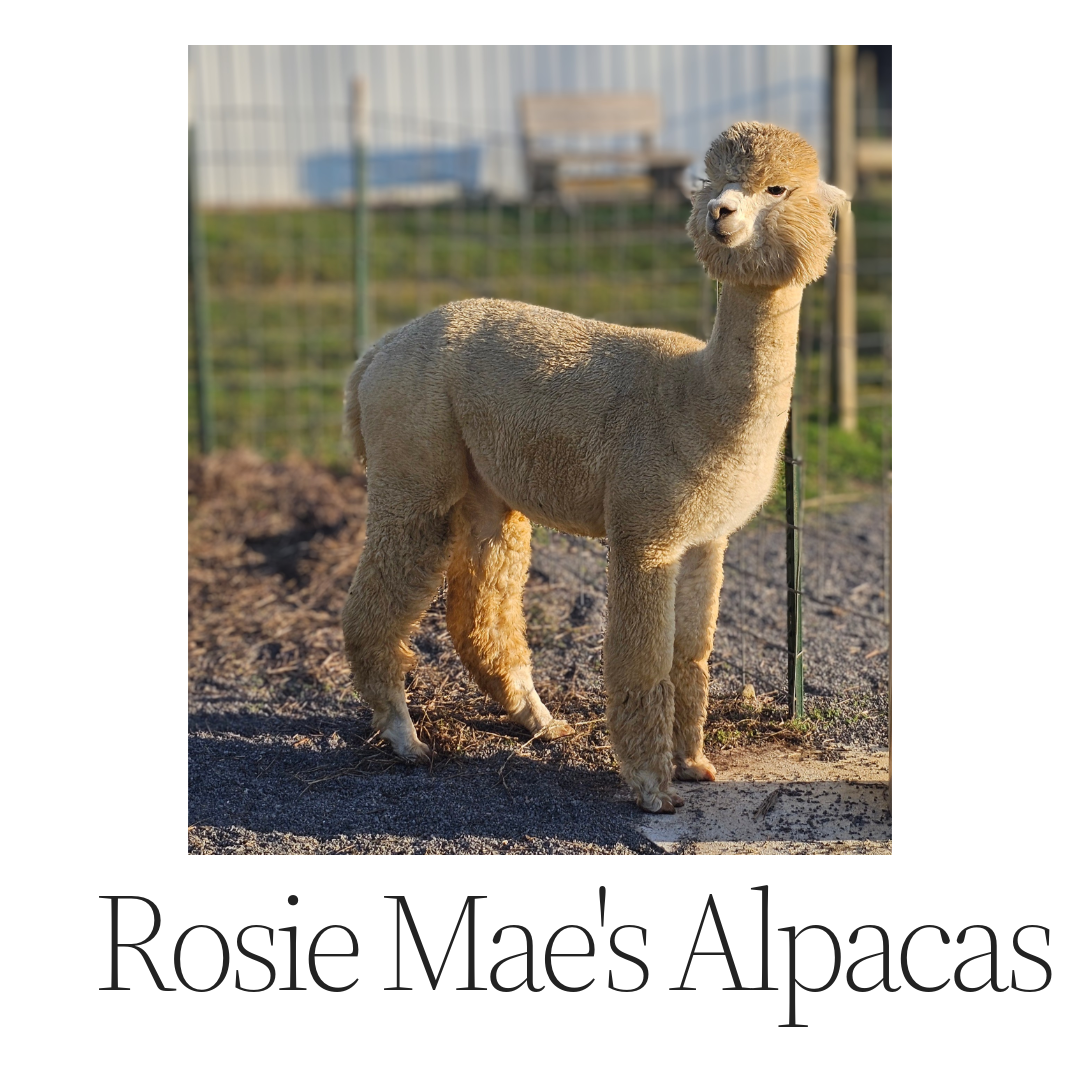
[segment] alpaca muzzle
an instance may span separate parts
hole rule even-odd
[[[707,205],[706,222],[706,232],[723,243],[727,242],[733,235],[741,230],[742,226],[733,220],[739,205],[739,194],[733,190],[726,190],[720,196],[709,201]]]

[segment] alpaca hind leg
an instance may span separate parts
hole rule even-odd
[[[676,591],[674,652],[670,678],[674,689],[673,758],[676,779],[715,781],[716,769],[705,755],[703,733],[708,697],[708,659],[712,649],[719,604],[726,539],[693,548],[686,552],[681,561]]]
[[[659,565],[622,552],[614,541],[610,546],[607,635],[605,645],[605,675],[608,727],[621,773],[640,808],[650,812],[673,812],[683,801],[672,789],[672,730],[674,714],[674,689],[669,677],[672,664],[674,628],[675,563]]]
[[[382,501],[371,495],[366,542],[344,608],[342,618],[346,654],[351,664],[354,687],[373,709],[373,730],[389,743],[397,757],[410,761],[428,761],[431,749],[418,738],[405,701],[404,675],[416,662],[409,641],[410,633],[440,587],[449,551],[449,514],[422,512],[407,514],[395,505],[389,513],[383,511]]]
[[[554,721],[534,689],[521,599],[530,564],[531,523],[488,491],[476,488],[455,508],[450,562],[447,574],[447,627],[462,661],[479,686],[504,708],[511,720],[537,738],[548,740],[570,734],[572,730],[566,723]]]

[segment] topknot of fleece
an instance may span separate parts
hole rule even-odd
[[[705,166],[711,180],[720,184],[734,182],[742,183],[753,189],[759,189],[781,178],[791,181],[812,181],[818,176],[818,161],[815,151],[800,135],[775,125],[752,121],[743,121],[732,125],[714,140],[705,157]]]

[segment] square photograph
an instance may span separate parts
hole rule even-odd
[[[891,46],[315,46],[189,47],[189,853],[203,854],[890,854],[891,196]]]

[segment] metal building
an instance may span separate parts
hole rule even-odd
[[[824,155],[827,133],[828,53],[827,46],[623,45],[373,45],[339,46],[206,45],[189,47],[190,107],[199,142],[201,201],[215,205],[281,205],[339,201],[350,193],[349,98],[351,80],[361,76],[367,85],[371,135],[370,184],[376,194],[382,189],[437,197],[465,192],[492,192],[505,201],[518,199],[525,193],[518,103],[525,94],[635,91],[656,94],[664,112],[658,147],[700,156],[720,129],[738,119],[765,119],[800,131]],[[422,152],[427,174],[415,176],[415,161]]]

